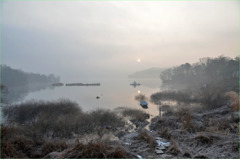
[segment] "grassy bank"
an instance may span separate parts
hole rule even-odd
[[[6,107],[2,109],[4,117],[6,121],[5,123],[1,125],[1,146],[1,158],[17,158],[21,157],[28,158],[43,157],[53,151],[62,151],[71,147],[76,146],[76,149],[71,150],[73,151],[80,147],[84,148],[82,153],[71,155],[67,153],[66,156],[71,157],[81,156],[84,157],[94,157],[86,154],[92,145],[95,149],[97,145],[106,151],[99,154],[95,157],[124,157],[128,156],[126,150],[112,146],[105,146],[104,143],[100,143],[100,138],[106,133],[125,127],[125,120],[113,112],[108,110],[100,109],[87,113],[83,112],[77,103],[72,102],[68,100],[60,100],[53,102],[34,102],[34,101]],[[70,141],[82,135],[94,133],[99,137],[99,141],[91,141],[87,144],[78,143],[78,145],[73,145],[76,143]]]

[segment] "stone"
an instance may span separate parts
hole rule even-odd
[[[165,153],[161,150],[157,149],[154,151],[158,154],[162,154]]]

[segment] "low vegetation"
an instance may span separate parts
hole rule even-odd
[[[167,139],[171,139],[171,132],[167,129],[169,128],[165,128],[160,130],[159,129],[158,134],[162,137]]]
[[[139,128],[138,135],[138,139],[144,140],[145,141],[149,144],[151,148],[153,148],[157,146],[157,143],[155,139],[148,131],[148,130],[141,128],[140,130]]]
[[[168,151],[169,152],[174,155],[179,155],[177,154],[181,153],[181,149],[180,151],[178,144],[174,141],[176,140],[172,139],[171,139],[170,143],[171,141],[171,146]]]
[[[84,144],[79,144],[65,154],[64,155],[65,158],[124,158],[133,157],[129,154],[128,154],[124,148],[117,146],[109,146],[100,142],[92,142],[94,143]]]
[[[114,145],[110,145],[100,141],[84,144],[80,143],[76,145],[73,144],[69,145],[63,138],[59,139],[47,139],[42,137],[38,138],[33,136],[24,136],[20,130],[29,131],[26,129],[24,129],[20,126],[2,126],[1,132],[1,158],[58,158],[59,156],[53,156],[55,155],[50,153],[54,152],[55,154],[61,154],[65,158],[127,158],[134,157],[123,148],[119,146]]]
[[[190,92],[184,91],[163,91],[161,92],[156,93],[152,95],[151,96],[151,100],[156,104],[158,104],[160,98],[162,100],[160,101],[168,100],[172,101],[176,101],[180,103],[188,103],[186,104],[197,102],[197,101],[194,97],[190,96],[193,94],[189,91]]]
[[[122,112],[123,117],[124,116],[127,116],[131,118],[131,120],[144,121],[149,118],[149,114],[148,114],[141,110],[134,109],[128,108],[124,108]]]
[[[145,101],[149,99],[143,94],[139,94],[135,96],[135,100],[140,101]]]
[[[195,90],[190,90],[188,89],[176,91],[164,91],[156,93],[151,95],[151,101],[158,105],[159,98],[163,101],[177,101],[179,105],[180,104],[190,105],[191,104],[200,104],[206,108],[207,109],[214,109],[220,107],[229,103],[229,98],[234,101],[232,105],[233,109],[236,109],[238,103],[237,98],[236,92],[229,93],[225,92],[223,88],[219,86],[215,86],[215,84],[210,84],[206,87],[195,88],[197,89]]]
[[[23,124],[31,129],[37,133],[45,135],[49,137],[65,137],[69,138],[76,134],[92,133],[97,129],[103,129],[107,127],[109,128],[122,127],[124,126],[124,121],[116,114],[107,110],[100,109],[87,113],[82,112],[81,108],[75,103],[67,100],[62,100],[54,102],[29,102],[14,106],[4,107],[3,112],[4,116],[9,123],[14,123]]]
[[[225,95],[230,98],[231,102],[230,108],[231,106],[232,111],[239,111],[239,96],[236,92],[232,91],[228,92],[225,94]]]
[[[37,122],[36,120],[40,117],[47,118],[50,122],[50,118],[55,119],[59,117],[60,116],[66,115],[70,115],[75,116],[82,113],[81,109],[78,105],[78,104],[71,101],[65,99],[61,99],[61,100],[53,102],[48,102],[38,101],[40,102],[31,101],[19,104],[20,105],[11,105],[7,107],[4,107],[2,111],[3,111],[4,117],[7,118],[8,122],[16,122],[20,124],[31,124]]]
[[[211,110],[206,109],[200,112],[196,108],[196,110],[189,105],[178,105],[175,107],[167,107],[167,111],[160,117],[153,118],[151,122],[150,129],[151,130],[157,131],[160,137],[167,139],[171,141],[171,145],[166,154],[170,154],[175,157],[198,157],[217,158],[224,155],[226,159],[227,158],[233,158],[239,156],[237,147],[239,135],[239,116],[238,111],[233,111],[232,107],[229,107],[229,105],[222,106]]]
[[[18,158],[20,157],[25,158],[32,157],[36,158],[45,156],[51,152],[56,151],[62,151],[65,149],[70,148],[66,141],[73,139],[77,136],[85,134],[94,133],[102,134],[107,131],[113,131],[117,128],[123,128],[125,125],[125,121],[114,112],[107,110],[100,109],[87,113],[83,112],[77,104],[68,100],[60,100],[53,102],[34,102],[34,101],[6,107],[3,108],[3,114],[6,121],[1,127],[1,158],[7,158],[11,157]],[[103,149],[109,150],[103,153],[103,156],[124,157],[125,153],[126,152],[119,149],[115,149],[110,153],[110,148],[103,145]],[[94,144],[92,145],[81,145],[86,148],[86,152],[88,152]],[[81,156],[80,151],[77,156]],[[82,157],[87,157],[87,155],[83,155]],[[71,155],[68,157],[75,157]]]

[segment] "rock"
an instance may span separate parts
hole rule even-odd
[[[164,140],[160,137],[156,137],[156,140]]]
[[[165,150],[166,149],[165,146],[161,145],[162,146],[156,147],[156,149]]]
[[[64,158],[64,153],[62,152],[52,152],[50,153],[43,158]]]
[[[165,153],[161,150],[157,149],[154,151],[158,154],[162,154]]]
[[[159,140],[156,140],[156,141],[159,147],[160,146],[169,147],[170,145],[170,143],[168,142],[163,142]]]

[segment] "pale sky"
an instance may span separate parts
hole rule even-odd
[[[33,72],[46,74],[53,73],[60,76],[63,81],[74,79],[75,80],[83,78],[118,78],[127,77],[128,74],[153,67],[168,67],[182,64],[187,62],[192,63],[197,62],[199,58],[206,57],[215,57],[222,55],[232,57],[239,56],[239,1],[234,1],[125,1],[121,2],[115,1],[107,1],[103,2],[91,1],[24,1],[1,1],[1,51],[2,63],[29,72]]]

